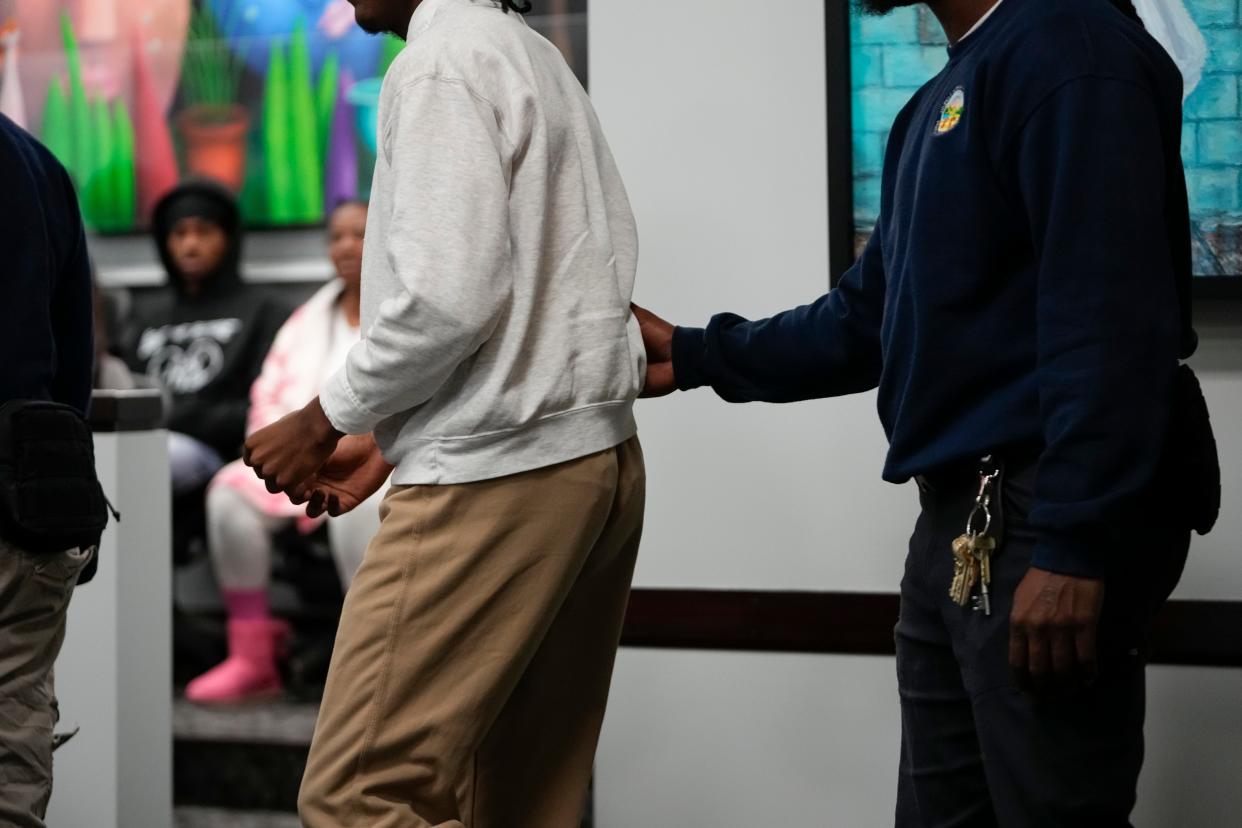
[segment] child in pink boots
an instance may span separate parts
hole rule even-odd
[[[203,704],[243,703],[279,696],[283,689],[277,666],[290,631],[287,624],[270,616],[268,601],[273,535],[292,524],[305,533],[315,530],[321,520],[307,519],[304,509],[293,505],[284,494],[271,494],[253,473],[239,461],[224,467],[213,480],[207,496],[208,545],[228,613],[228,659],[187,685],[185,698]],[[361,255],[367,212],[366,205],[349,201],[336,208],[329,222],[329,253],[339,276],[298,309],[282,327],[252,389],[248,433],[274,422],[316,396],[323,381],[344,363],[347,353],[359,338]],[[348,586],[379,523],[377,495],[356,510],[328,522],[329,542],[342,584]]]

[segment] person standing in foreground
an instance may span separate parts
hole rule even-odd
[[[641,531],[645,478],[632,409],[646,371],[640,329],[629,308],[636,267],[636,228],[621,180],[587,95],[555,47],[529,29],[511,0],[354,0],[357,21],[367,30],[394,32],[410,41],[385,78],[380,100],[379,145],[363,259],[362,340],[313,402],[247,440],[246,460],[273,490],[311,501],[308,511],[340,513],[375,491],[395,465],[378,532],[347,595],[298,805],[308,828],[451,826],[570,828],[581,818]]]
[[[50,153],[5,116],[0,115],[0,178],[7,188],[0,202],[0,247],[6,258],[0,275],[5,301],[0,304],[0,354],[6,355],[0,370],[0,419],[7,418],[8,405],[23,401],[49,401],[66,405],[85,416],[91,397],[94,349],[91,273],[81,216],[69,175]],[[44,552],[16,542],[7,508],[0,511],[0,638],[0,825],[41,828],[52,791],[53,729],[58,717],[51,672],[65,636],[66,611],[77,580],[94,551],[88,547]],[[0,445],[0,454],[9,459],[20,452],[19,446]],[[0,476],[0,489],[11,482]]]
[[[789,402],[879,389],[878,409],[891,444],[884,477],[898,483],[917,478],[923,510],[907,558],[896,637],[903,734],[896,820],[897,826],[1128,826],[1143,752],[1145,630],[1181,574],[1191,529],[1206,525],[1175,507],[1172,492],[1196,486],[1193,477],[1172,481],[1163,471],[1181,402],[1198,390],[1188,369],[1178,365],[1196,346],[1189,320],[1190,249],[1187,198],[1179,152],[1182,82],[1169,58],[1136,20],[1106,0],[937,0],[927,3],[950,36],[949,64],[917,93],[895,120],[885,159],[881,216],[861,257],[830,293],[811,304],[758,322],[720,314],[705,329],[677,328],[638,308],[649,356],[647,397],[709,385],[727,401]],[[864,0],[865,9],[880,13],[911,2]]]

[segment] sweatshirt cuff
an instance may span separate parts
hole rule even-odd
[[[348,381],[347,368],[343,366],[325,382],[319,396],[320,404],[329,421],[337,430],[346,434],[356,435],[370,433],[384,418],[363,406]]]
[[[673,334],[672,349],[672,358],[674,378],[679,390],[686,391],[707,385],[708,381],[703,368],[706,347],[705,338],[705,329],[697,328],[676,327]]]
[[[1031,561],[1032,567],[1069,576],[1089,578],[1104,578],[1108,567],[1104,555],[1105,550],[1102,544],[1070,536],[1040,534],[1037,538]]]

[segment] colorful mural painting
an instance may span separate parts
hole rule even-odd
[[[89,226],[100,232],[130,232],[144,228],[154,203],[183,176],[211,176],[239,194],[247,224],[253,227],[299,226],[322,222],[326,209],[343,199],[367,197],[376,146],[376,111],[383,74],[405,45],[399,38],[369,36],[356,25],[349,0],[0,0],[0,110],[41,138],[72,173]],[[529,20],[562,47],[575,66],[585,69],[585,0],[548,0],[546,14]]]
[[[1192,210],[1195,274],[1201,276],[1242,276],[1242,0],[1140,0],[1135,4],[1151,32],[1168,48],[1178,62],[1187,81],[1182,149]],[[888,132],[897,113],[924,82],[942,69],[947,59],[943,32],[925,7],[900,9],[885,17],[867,17],[852,11],[851,44],[855,224],[860,243],[869,235],[879,210],[881,168]]]

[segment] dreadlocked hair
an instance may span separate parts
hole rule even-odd
[[[532,10],[532,6],[530,0],[501,0],[502,9],[506,14],[511,10],[520,14],[527,14]]]

